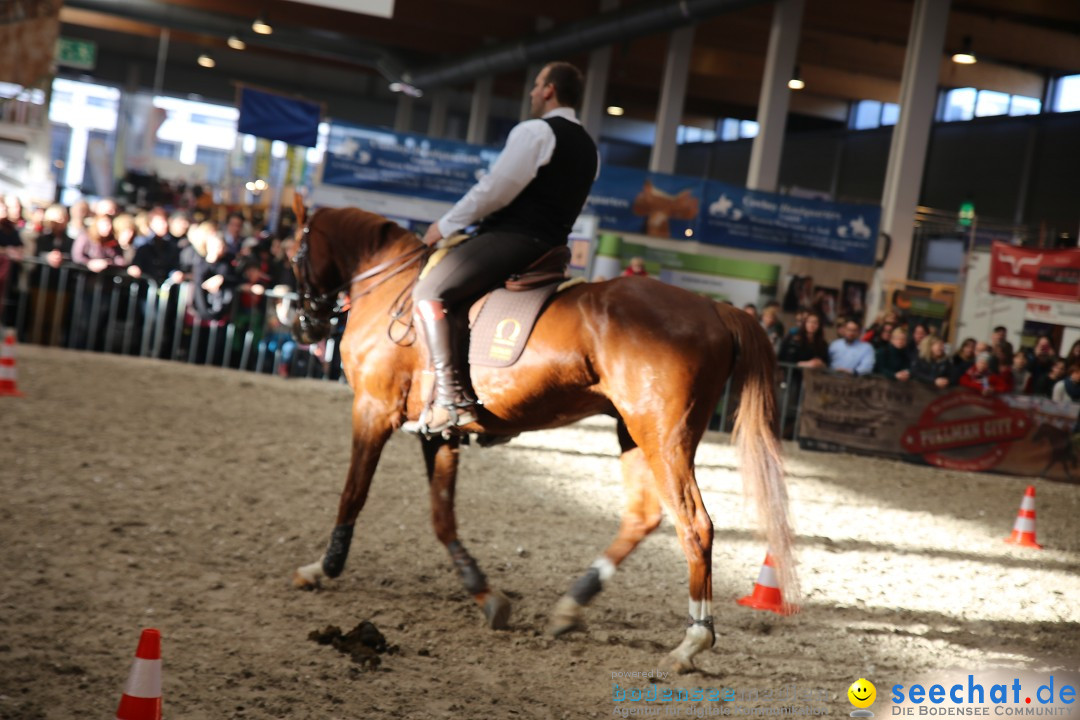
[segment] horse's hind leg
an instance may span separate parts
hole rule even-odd
[[[317,587],[323,577],[335,578],[342,572],[349,552],[356,520],[365,503],[373,476],[380,456],[391,431],[389,422],[372,421],[376,415],[363,406],[354,403],[353,414],[353,444],[350,465],[345,486],[340,497],[337,519],[326,551],[318,561],[298,568],[294,575],[293,584],[300,589],[311,589]]]
[[[506,629],[511,609],[510,602],[503,593],[491,589],[483,572],[458,539],[454,509],[454,496],[459,458],[459,441],[457,437],[446,440],[440,437],[421,440],[428,475],[431,504],[432,521],[436,536],[448,550],[464,586],[483,610],[486,624],[493,629]]]
[[[619,440],[622,451],[621,460],[622,472],[627,500],[618,535],[605,551],[573,585],[568,593],[561,598],[556,605],[548,629],[551,634],[556,636],[584,627],[583,614],[584,608],[601,590],[603,585],[614,573],[619,564],[633,551],[638,544],[660,524],[662,515],[659,499],[655,492],[652,472],[641,449],[637,447],[620,419],[618,427]]]

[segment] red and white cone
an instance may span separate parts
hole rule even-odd
[[[18,390],[15,359],[15,330],[8,329],[5,334],[3,342],[0,346],[0,396],[9,396],[22,397],[23,393]]]
[[[776,571],[776,566],[771,554],[767,553],[752,593],[737,600],[738,604],[755,609],[770,611],[782,615],[791,615],[798,611],[798,607],[785,603],[779,586]]]
[[[1035,486],[1027,486],[1011,535],[1004,542],[1030,548],[1041,549],[1042,547],[1036,540]]]
[[[161,663],[161,637],[158,629],[146,629],[142,631],[134,662],[116,714],[116,720],[162,720]]]

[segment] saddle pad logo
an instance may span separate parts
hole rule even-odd
[[[495,360],[504,361],[509,360],[513,355],[513,351],[521,333],[522,327],[520,322],[513,318],[504,318],[497,323],[489,351],[489,357]]]

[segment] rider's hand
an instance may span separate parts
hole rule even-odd
[[[433,246],[443,238],[437,222],[433,222],[428,228],[422,240],[424,244],[430,247]]]

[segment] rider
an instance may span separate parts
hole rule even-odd
[[[408,424],[405,429],[436,434],[476,421],[476,402],[462,387],[453,352],[453,331],[446,315],[483,294],[513,274],[520,272],[552,248],[563,245],[598,173],[599,163],[596,146],[577,118],[574,109],[582,95],[583,82],[580,70],[566,62],[551,62],[540,71],[530,92],[532,119],[518,124],[510,133],[502,153],[489,171],[451,210],[428,228],[423,240],[429,246],[480,220],[477,234],[445,256],[414,288],[415,316],[424,329],[435,372],[435,392],[432,406],[426,410],[417,424]]]

